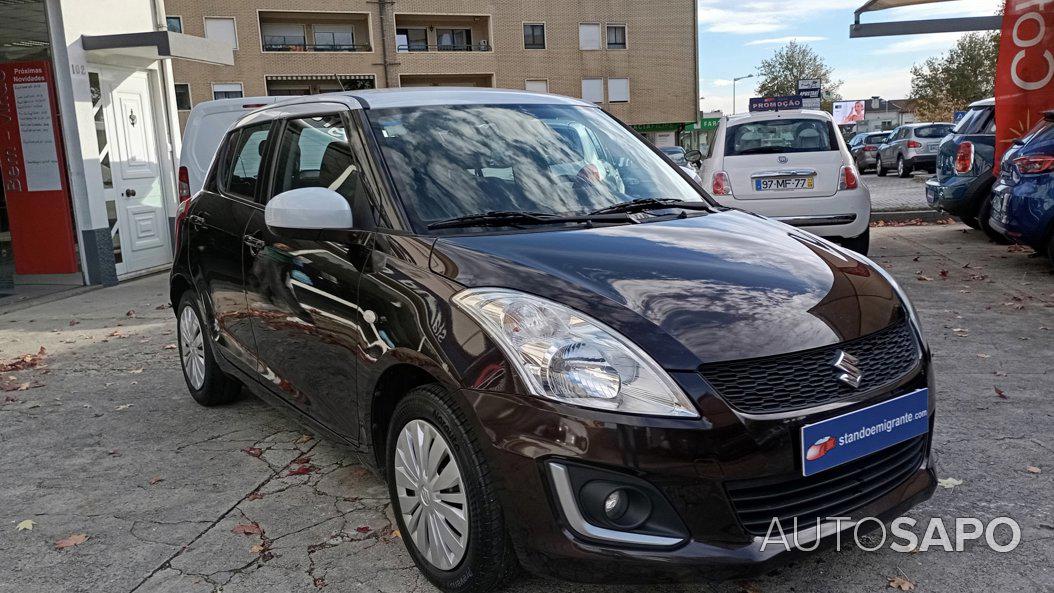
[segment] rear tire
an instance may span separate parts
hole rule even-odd
[[[230,403],[239,397],[241,390],[241,384],[222,370],[216,362],[213,346],[198,300],[193,290],[187,290],[181,297],[177,311],[177,341],[183,375],[191,395],[198,404],[205,406],[214,406]]]
[[[870,229],[869,227],[860,235],[852,238],[840,239],[839,242],[842,246],[866,256],[868,254],[869,246]]]
[[[447,593],[482,593],[500,589],[516,574],[518,563],[507,532],[502,509],[498,500],[496,480],[489,467],[479,439],[473,433],[466,415],[442,386],[432,384],[413,389],[397,404],[389,427],[386,449],[386,467],[389,491],[401,538],[419,570],[437,587]],[[413,458],[425,459],[420,466],[405,461]],[[437,529],[444,539],[430,536]],[[460,546],[445,546],[450,541],[460,542]],[[452,474],[456,474],[456,487],[452,485]],[[438,475],[446,476],[440,484]],[[429,517],[441,522],[427,521]]]
[[[883,165],[882,159],[879,157],[876,164],[876,175],[880,177],[885,177],[887,174],[887,172]]]
[[[906,162],[903,156],[898,156],[897,161],[897,176],[901,178],[906,178],[910,177],[912,173],[912,169]]]

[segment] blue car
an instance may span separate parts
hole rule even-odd
[[[1011,241],[1027,245],[1046,255],[1054,266],[1054,111],[1047,111],[1044,119],[1006,153],[1002,160],[998,181],[993,189],[992,208],[989,225]]]
[[[927,181],[926,188],[927,201],[931,207],[954,215],[970,227],[984,231],[987,236],[994,241],[1003,243],[1007,240],[988,225],[991,208],[991,191],[994,181],[995,126],[994,99],[990,98],[972,103],[964,116],[941,142],[936,159],[936,176]]]

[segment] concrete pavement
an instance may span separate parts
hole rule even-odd
[[[205,410],[188,396],[180,373],[165,276],[155,276],[5,313],[0,308],[0,362],[27,369],[1,372],[0,423],[0,593],[104,592],[118,593],[430,591],[393,531],[384,485],[339,446],[312,438],[295,422],[250,396],[230,406]],[[1045,260],[984,241],[978,233],[957,225],[873,229],[873,258],[891,270],[914,299],[936,357],[938,410],[935,440],[940,477],[963,480],[909,513],[924,523],[931,516],[1013,517],[1021,524],[1023,541],[1015,551],[1002,555],[971,544],[964,553],[849,550],[816,554],[747,582],[640,587],[576,585],[523,577],[509,589],[514,592],[745,591],[882,591],[891,577],[909,578],[918,591],[1054,591],[1054,369],[1054,278]],[[79,534],[88,537],[81,543],[56,550],[59,541]],[[15,528],[26,519],[36,522],[30,531]],[[22,358],[45,348],[44,356]]]

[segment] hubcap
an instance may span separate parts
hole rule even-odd
[[[182,311],[180,315],[179,331],[180,337],[180,353],[187,381],[195,392],[204,386],[205,375],[205,357],[203,332],[197,316],[193,309],[188,305]]]
[[[432,565],[442,570],[453,570],[465,555],[468,541],[468,518],[466,498],[461,474],[447,442],[433,425],[423,420],[413,420],[405,425],[400,432],[395,450],[394,468],[399,510],[406,529],[418,552]]]

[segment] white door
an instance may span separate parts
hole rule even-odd
[[[103,84],[105,119],[111,148],[110,163],[119,229],[121,260],[117,271],[119,276],[169,264],[172,258],[165,193],[162,186],[160,161],[157,150],[149,79],[144,71],[109,75],[109,84]]]

